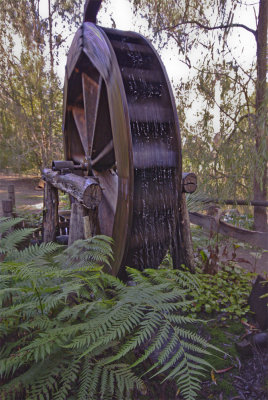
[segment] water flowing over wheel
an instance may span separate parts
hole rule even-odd
[[[99,209],[99,225],[101,234],[112,236],[114,240],[114,251],[113,274],[123,276],[125,265],[140,269],[157,268],[169,248],[179,263],[179,209],[181,190],[181,145],[178,121],[174,100],[165,70],[159,57],[149,42],[139,34],[97,27],[94,23],[85,21],[74,37],[67,60],[64,101],[64,135],[65,157],[77,164],[87,162],[89,169],[88,173],[98,178],[103,192],[103,197]]]

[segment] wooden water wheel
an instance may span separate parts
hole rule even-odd
[[[74,37],[67,60],[64,101],[64,143],[66,160],[71,160],[76,164],[83,164],[88,167],[86,173],[98,178],[103,192],[103,196],[98,212],[100,233],[112,236],[114,240],[114,255],[113,274],[118,275],[121,266],[127,265],[142,269],[146,267],[156,268],[170,247],[176,260],[180,263],[178,229],[181,186],[181,145],[178,120],[174,100],[165,69],[158,55],[150,43],[143,37],[136,33],[103,28],[95,25],[96,10],[101,2],[88,1],[85,13],[85,21]]]

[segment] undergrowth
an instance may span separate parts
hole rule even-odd
[[[127,285],[116,278],[103,272],[103,265],[109,265],[112,258],[111,239],[103,236],[78,241],[68,248],[61,251],[62,247],[54,243],[31,246],[22,250],[17,250],[17,244],[33,231],[13,230],[19,220],[1,219],[0,232],[3,236],[0,243],[1,260],[0,267],[0,291],[1,317],[0,340],[0,400],[34,400],[38,399],[69,400],[131,399],[133,391],[143,394],[147,391],[145,376],[158,377],[163,381],[175,382],[177,391],[186,400],[196,400],[205,371],[213,367],[204,358],[218,349],[189,328],[200,321],[188,316],[184,309],[193,302],[187,299],[193,291],[198,292],[198,278],[186,271],[167,269],[139,271],[127,268],[131,285]]]
[[[192,299],[191,304],[186,306],[185,309],[191,316],[196,317],[204,312],[213,316],[216,312],[221,314],[221,320],[232,319],[243,319],[249,311],[248,299],[252,288],[252,282],[256,276],[256,274],[248,272],[239,267],[233,263],[222,264],[217,272],[213,274],[204,273],[201,268],[196,267],[196,271],[199,281],[198,291],[194,290],[192,291],[189,299]]]

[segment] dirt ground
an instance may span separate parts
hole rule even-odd
[[[16,205],[15,203],[16,210],[20,211],[22,210],[32,212],[40,210],[43,208],[43,190],[37,188],[40,178],[36,176],[21,176],[16,174],[8,175],[0,172],[0,201],[1,205],[0,210],[0,216],[4,215],[3,214],[2,205],[2,200],[8,200],[8,185],[15,185],[15,197]]]
[[[14,174],[10,175],[6,174],[0,172],[0,203],[3,200],[8,198],[7,186],[12,184],[15,186],[16,206],[16,210],[21,211],[26,211],[27,213],[31,213],[41,211],[43,206],[43,190],[37,187],[41,177],[35,176],[22,176]],[[238,248],[236,251],[236,261],[238,261],[239,265],[247,270],[263,274],[263,275],[268,274],[268,252],[261,252],[249,250],[242,248]],[[232,258],[233,248],[230,244],[226,249],[223,246],[220,250],[220,260],[225,261]],[[2,216],[2,204],[0,210],[0,216]]]

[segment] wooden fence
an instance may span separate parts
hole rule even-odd
[[[263,232],[247,230],[242,228],[236,227],[221,220],[216,217],[205,215],[195,212],[189,212],[190,222],[196,225],[203,227],[206,231],[218,233],[231,237],[239,241],[245,242],[258,247],[268,250],[268,232]]]

